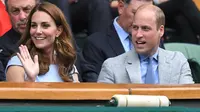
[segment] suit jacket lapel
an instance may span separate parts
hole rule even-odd
[[[113,50],[116,54],[116,56],[121,54],[125,52],[125,51],[122,44],[116,31],[113,24],[111,24],[109,29],[108,30],[108,42]]]
[[[131,83],[142,83],[141,78],[140,63],[138,56],[135,51],[136,50],[132,50],[128,52],[126,60],[125,59],[125,64],[128,75],[127,73],[128,77],[129,76]]]
[[[158,68],[159,80],[161,84],[169,84],[172,76],[171,75],[172,69],[170,65],[170,58],[165,52],[164,54],[164,50],[160,48],[159,47],[158,59],[159,63],[158,64]]]

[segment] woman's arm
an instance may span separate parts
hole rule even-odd
[[[20,52],[16,54],[18,55],[13,57],[12,57],[10,61],[8,63],[6,71],[6,80],[8,81],[17,82],[21,82],[28,81],[35,82],[35,79],[39,72],[39,69],[38,58],[39,57],[35,56],[33,61],[26,46],[21,45],[19,48]],[[26,73],[26,78],[25,76]]]
[[[24,82],[25,80],[24,81],[24,76],[25,72],[23,67],[21,66],[19,66],[15,65],[17,66],[12,66],[8,67],[6,74],[6,81],[11,82]]]

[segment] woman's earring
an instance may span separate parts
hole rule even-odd
[[[57,56],[57,53],[55,49],[53,53],[54,53],[54,56]]]
[[[58,39],[57,37],[55,40],[56,45],[57,44],[59,44]]]
[[[59,35],[58,33],[55,37],[57,37],[55,38],[59,37]]]

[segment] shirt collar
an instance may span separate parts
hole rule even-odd
[[[144,56],[139,54],[139,57],[140,61],[144,61],[149,57]],[[150,57],[153,57],[154,60],[158,61],[158,48],[156,52],[153,56]]]
[[[124,30],[118,23],[117,21],[118,17],[117,16],[114,20],[113,24],[115,28],[120,39],[121,40],[125,40],[128,36],[130,34],[125,31]]]

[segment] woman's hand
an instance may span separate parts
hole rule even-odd
[[[38,56],[36,55],[35,54],[34,59],[33,61],[28,50],[26,46],[24,45],[20,45],[22,46],[19,46],[20,53],[17,53],[17,55],[21,62],[27,75],[27,77],[29,81],[33,81],[34,82],[36,78],[36,77],[39,73],[39,69]]]

